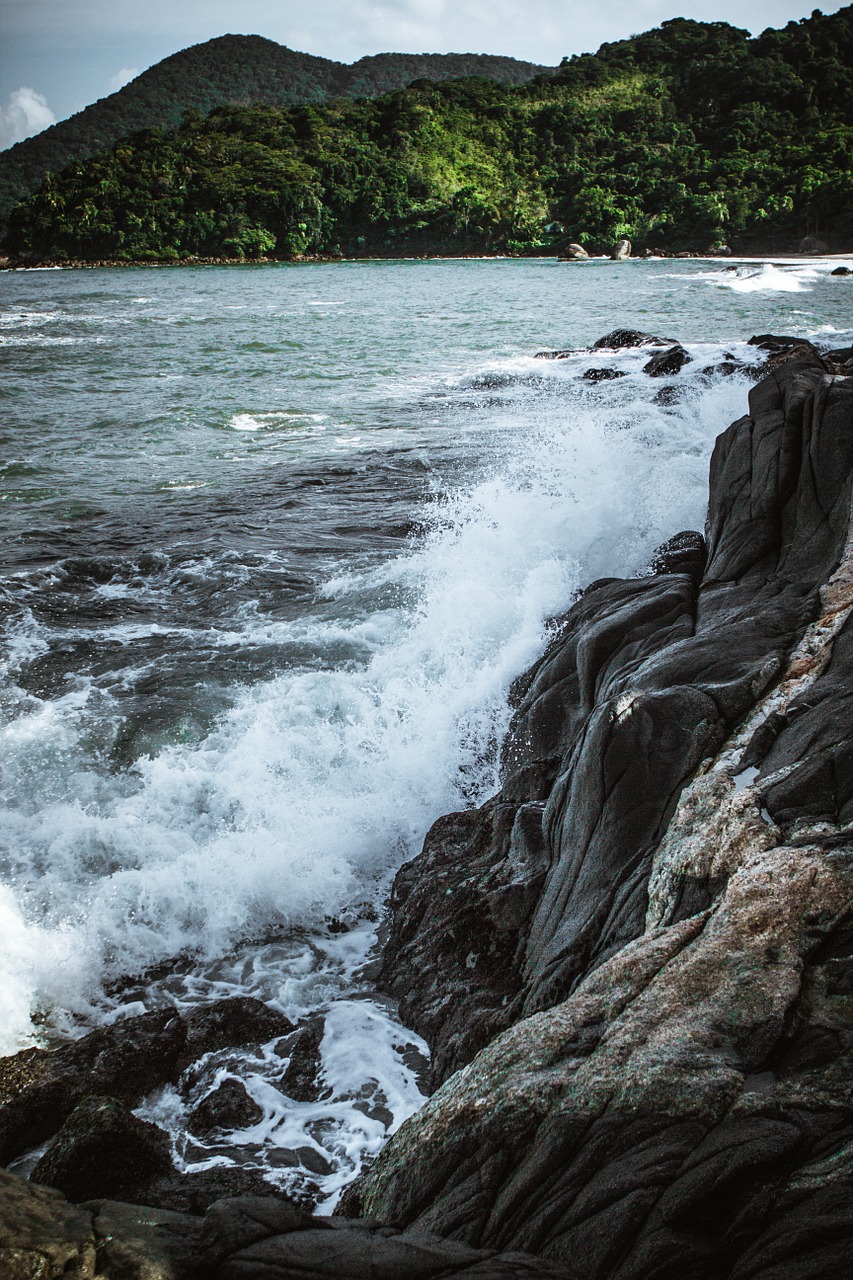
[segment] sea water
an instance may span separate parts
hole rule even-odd
[[[280,1092],[289,1042],[207,1058],[190,1078],[147,1099],[139,1112],[169,1129],[180,1167],[240,1164],[331,1209],[342,1189],[419,1103],[425,1046],[372,985],[377,927],[395,870],[418,852],[427,828],[441,813],[481,803],[497,786],[509,686],[547,643],[550,621],[591,578],[643,573],[655,546],[680,529],[703,527],[713,438],[745,410],[749,375],[712,372],[729,354],[754,365],[761,354],[744,343],[753,332],[795,332],[835,347],[852,340],[853,282],[828,274],[835,263],[448,261],[76,270],[2,273],[0,468],[0,785],[0,1053],[80,1035],[93,1026],[171,1004],[182,1008],[236,993],[260,997],[295,1020],[323,1018],[321,1097],[301,1103]],[[650,379],[641,372],[649,351],[585,352],[558,362],[534,358],[539,350],[583,347],[618,326],[681,340],[693,359],[674,379]],[[186,1130],[190,1109],[227,1078],[241,1078],[263,1117],[246,1129],[200,1137]],[[581,374],[604,366],[626,376],[593,383]]]

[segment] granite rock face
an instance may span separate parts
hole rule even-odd
[[[851,353],[833,351],[831,361],[781,338],[778,363],[750,395],[750,412],[720,437],[712,459],[706,557],[700,534],[681,534],[659,553],[649,578],[593,583],[570,610],[546,655],[517,685],[501,793],[478,812],[443,818],[396,881],[383,977],[409,1019],[434,1046],[434,1098],[396,1134],[348,1202],[351,1209],[404,1229],[430,1230],[477,1247],[522,1249],[558,1261],[581,1280],[638,1280],[642,1277],[825,1277],[845,1274],[853,1242],[853,724],[853,546],[850,517],[853,464],[853,379],[840,375]]]

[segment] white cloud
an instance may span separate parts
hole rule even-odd
[[[140,74],[139,68],[133,67],[123,67],[111,77],[109,81],[109,86],[110,92],[115,92],[134,79]]]
[[[0,151],[41,131],[57,121],[44,96],[28,87],[21,87],[9,94],[8,104],[0,108]]]

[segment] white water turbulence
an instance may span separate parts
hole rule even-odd
[[[461,431],[467,414],[481,411],[482,387],[503,387],[495,418],[522,403],[528,425],[494,440],[474,479],[430,498],[419,514],[426,531],[395,557],[331,576],[318,590],[316,613],[275,625],[279,644],[289,628],[319,654],[346,641],[347,658],[335,665],[313,662],[231,693],[230,704],[201,741],[167,746],[117,776],[101,769],[89,735],[105,691],[83,681],[62,697],[42,701],[30,695],[0,734],[5,800],[0,826],[15,887],[1,899],[7,944],[0,990],[4,993],[6,1052],[33,1039],[32,1013],[65,1035],[96,1019],[238,993],[260,996],[295,1020],[325,1008],[322,1103],[286,1103],[271,1082],[281,1074],[288,1045],[268,1044],[259,1058],[214,1054],[188,1096],[171,1089],[141,1111],[172,1131],[177,1159],[192,1168],[233,1162],[235,1153],[296,1194],[307,1188],[331,1209],[361,1164],[422,1100],[416,1075],[427,1046],[397,1024],[379,999],[355,1000],[373,943],[376,909],[398,864],[417,853],[429,824],[443,812],[480,802],[496,788],[509,684],[543,649],[551,616],[565,609],[580,586],[599,575],[640,572],[654,546],[680,528],[703,524],[709,443],[743,404],[745,380],[685,377],[685,399],[676,407],[657,406],[637,352],[610,352],[556,363],[518,357],[488,365],[444,388]],[[256,1125],[211,1142],[187,1136],[186,1119],[193,1105],[235,1072],[264,1113]],[[618,364],[626,376],[603,387],[578,383],[579,368],[592,362]],[[169,961],[174,967],[167,981],[110,984]],[[244,642],[268,626],[246,609]],[[139,637],[132,628],[105,633],[126,644]],[[704,363],[723,352],[710,348],[695,352]]]
[[[550,395],[528,397],[534,426],[504,447],[478,480],[429,504],[423,515],[430,527],[422,540],[381,566],[334,577],[321,592],[338,603],[337,620],[303,618],[293,626],[319,650],[348,631],[352,649],[366,655],[331,669],[294,669],[233,694],[232,704],[202,741],[141,757],[126,776],[106,776],[89,757],[90,703],[106,695],[84,684],[51,702],[31,698],[0,736],[5,799],[1,823],[17,900],[6,904],[16,960],[0,984],[15,1008],[88,1016],[104,1001],[103,984],[185,954],[212,961],[245,940],[315,924],[375,901],[391,870],[417,850],[429,823],[443,812],[484,799],[496,785],[497,746],[507,724],[507,686],[542,649],[548,617],[565,608],[576,588],[596,576],[637,572],[656,543],[678,528],[702,525],[708,444],[744,396],[740,378],[712,384],[676,412],[637,399],[630,375],[609,396],[572,394],[566,363],[536,369]],[[6,1050],[28,1039],[29,1018],[5,1021]]]
[[[381,1143],[422,1101],[419,1080],[427,1049],[375,987],[376,931],[393,874],[442,813],[480,803],[497,788],[511,682],[535,659],[578,590],[595,577],[641,573],[659,542],[704,522],[709,451],[718,433],[743,413],[750,377],[730,370],[762,361],[761,351],[736,342],[752,300],[708,286],[704,266],[675,278],[668,263],[585,270],[540,263],[364,264],[304,271],[80,273],[14,279],[21,297],[7,334],[80,339],[87,354],[20,355],[18,394],[34,400],[14,431],[1,436],[0,508],[11,528],[0,594],[0,872],[0,1052],[57,1040],[168,1004],[184,1009],[229,995],[255,995],[318,1036],[319,1093],[303,1102],[278,1087],[297,1050],[296,1032],[247,1051],[215,1053],[141,1109],[171,1132],[176,1162],[193,1169],[237,1163],[329,1210]],[[561,361],[533,358],[539,347],[597,338],[625,308],[635,279],[639,309],[657,289],[657,314],[639,323],[684,341],[693,360],[672,380],[643,374],[650,350],[586,350]],[[258,1108],[251,1125],[210,1135],[193,1130],[192,1110],[225,1080],[240,1079]],[[701,333],[711,300],[732,309],[701,344],[670,328],[682,303]],[[808,324],[836,344],[846,314],[831,288]],[[57,360],[76,395],[44,403]],[[533,319],[530,298],[550,297]],[[563,317],[542,335],[546,315]]]

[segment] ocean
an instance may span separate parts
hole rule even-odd
[[[146,1100],[139,1113],[169,1129],[180,1168],[241,1164],[331,1211],[344,1187],[418,1104],[425,1046],[372,987],[377,929],[392,878],[440,814],[480,803],[497,788],[509,686],[547,644],[552,620],[595,577],[642,574],[660,541],[704,522],[708,463],[715,436],[745,411],[750,376],[714,369],[731,356],[754,366],[762,354],[745,343],[752,333],[796,333],[832,347],[853,341],[853,280],[829,275],[835,261],[765,264],[684,260],[565,263],[543,258],[26,271],[0,273],[0,521],[0,1052],[61,1041],[133,1013],[247,993],[322,1027],[323,1088],[317,1101],[288,1100],[276,1086],[286,1065],[274,1042],[254,1052],[213,1054],[189,1079]],[[540,350],[584,347],[620,326],[680,340],[693,359],[675,378],[653,380],[641,372],[649,351],[583,352],[560,361],[536,359]],[[240,1078],[263,1113],[255,1125],[201,1137],[187,1130],[187,1114],[218,1082]],[[626,376],[594,382],[581,374],[605,366]]]

